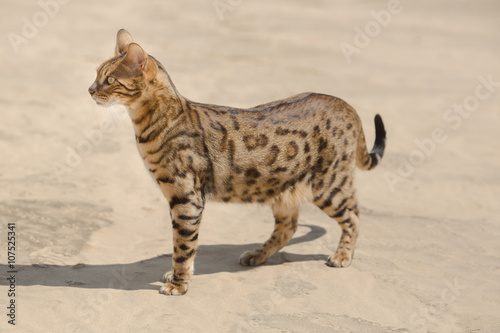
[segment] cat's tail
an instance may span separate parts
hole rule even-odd
[[[381,117],[377,114],[375,117],[375,123],[376,137],[374,145],[370,153],[369,154],[366,145],[365,137],[362,129],[360,129],[360,134],[358,138],[357,151],[357,165],[360,169],[367,170],[373,169],[379,162],[382,158],[384,153],[386,142],[386,133],[384,125]]]

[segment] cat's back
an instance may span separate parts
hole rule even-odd
[[[294,112],[298,112],[305,116],[311,113],[314,114],[318,109],[322,109],[326,107],[331,107],[338,105],[347,104],[342,100],[333,96],[324,94],[309,92],[305,92],[286,98],[255,106],[244,110],[246,112],[250,114],[253,112],[265,112],[271,114],[279,114],[285,112],[292,115]]]
[[[193,107],[198,110],[205,126],[209,126],[213,128],[223,128],[229,131],[250,131],[261,130],[268,131],[272,129],[284,128],[283,127],[298,131],[309,131],[312,124],[316,124],[329,122],[333,123],[340,119],[343,122],[352,120],[357,123],[359,119],[356,112],[351,106],[341,99],[336,97],[324,94],[306,92],[286,98],[244,109],[217,105],[197,103],[192,103]]]

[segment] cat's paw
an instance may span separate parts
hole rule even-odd
[[[159,292],[162,294],[167,295],[172,295],[176,296],[183,295],[187,292],[188,288],[185,284],[179,286],[171,283],[166,283],[160,288]]]
[[[256,266],[261,264],[264,263],[267,258],[261,251],[253,251],[255,252],[246,251],[241,255],[239,259],[239,263],[244,266]]]
[[[333,255],[329,257],[326,264],[331,267],[346,267],[350,265],[352,260],[351,255],[343,252],[341,252]]]
[[[173,270],[167,272],[162,276],[161,281],[165,283],[168,283],[173,281]]]

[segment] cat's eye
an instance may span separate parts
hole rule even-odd
[[[107,83],[110,85],[114,83],[115,82],[115,78],[111,77],[107,77]]]

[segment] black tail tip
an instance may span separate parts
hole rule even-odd
[[[380,115],[378,114],[377,113],[374,120],[375,124],[376,136],[373,151],[380,155],[382,157],[384,152],[386,140],[386,133],[384,124]]]

